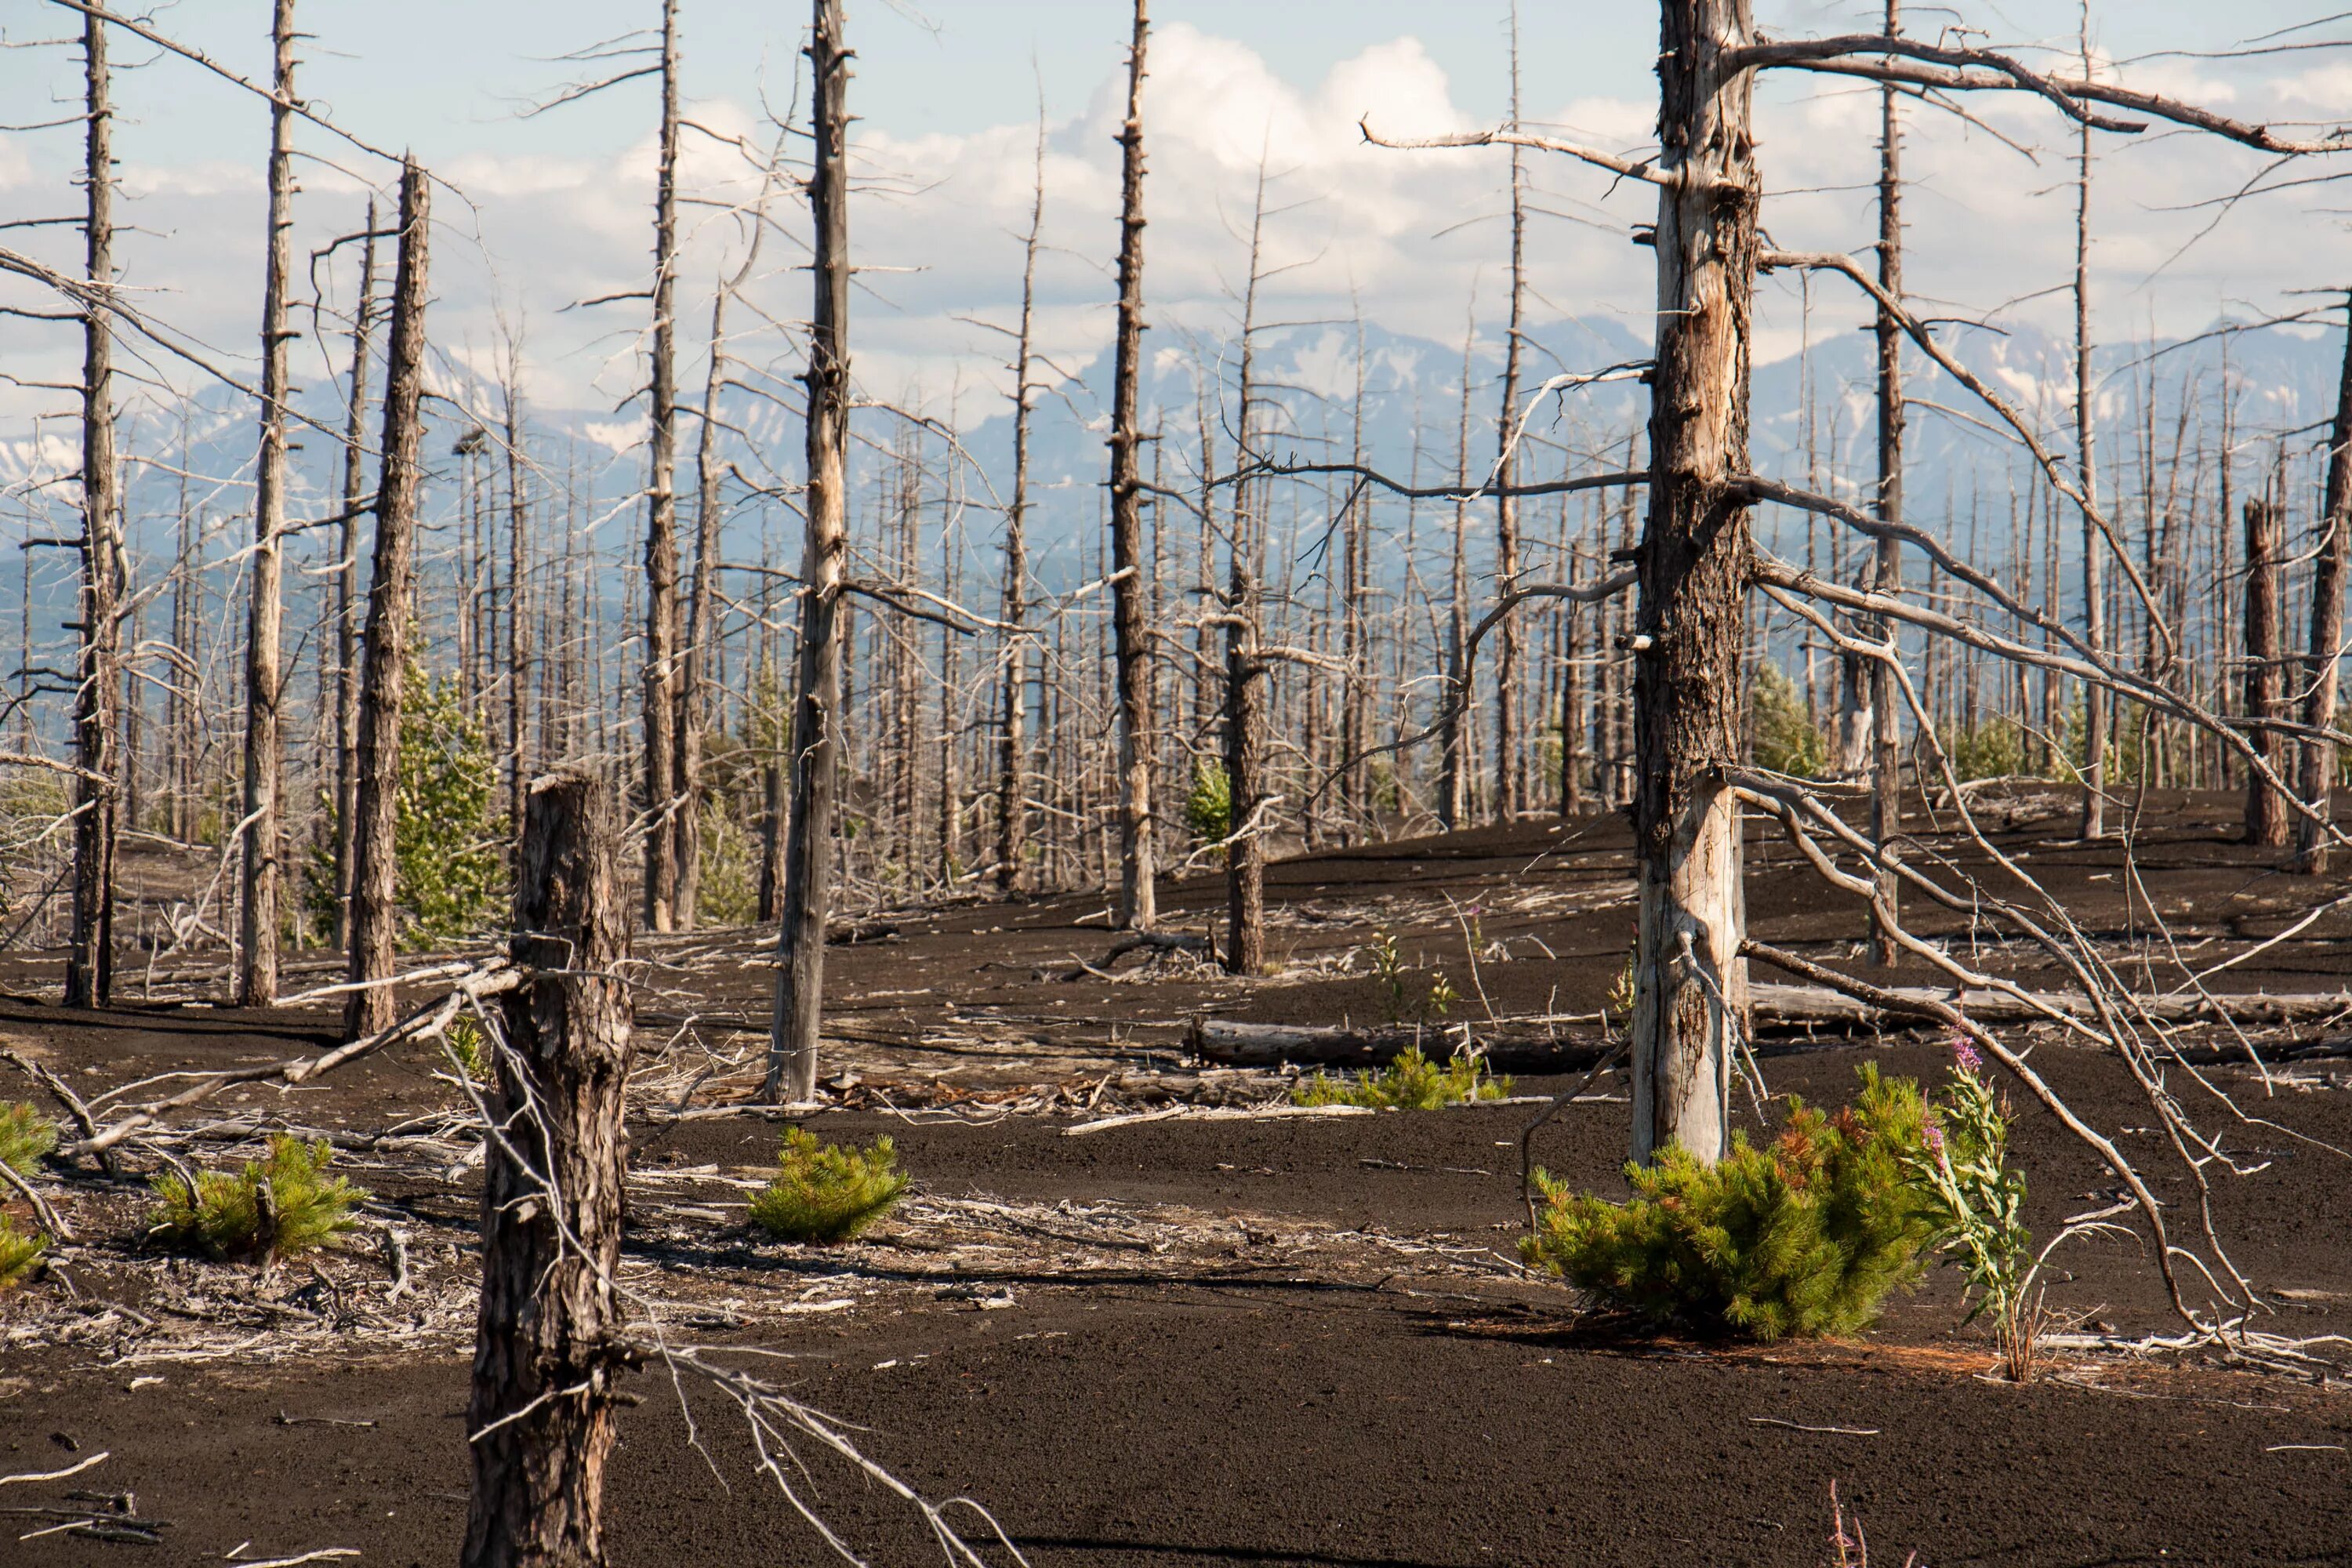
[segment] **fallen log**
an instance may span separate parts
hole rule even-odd
[[[2330,1017],[2352,1011],[2352,992],[2317,993],[2179,994],[2137,998],[2133,1005],[2158,1022],[2172,1023],[2227,1020],[2243,1024],[2271,1025]],[[1916,1014],[1878,1007],[1824,987],[1755,982],[1748,986],[1756,1029],[1846,1028],[1874,1026],[1933,1015],[1925,1005]],[[2033,1022],[2048,1018],[2050,1011],[2084,1015],[2092,1009],[2089,1000],[2079,992],[2027,993],[2025,997],[2000,991],[1916,986],[1882,987],[1898,1001],[1937,1004],[1957,1009],[1980,1023]]]
[[[1370,1068],[1385,1065],[1414,1045],[1433,1060],[1444,1061],[1466,1047],[1480,1052],[1494,1070],[1507,1072],[1562,1072],[1591,1067],[1610,1051],[1610,1042],[1591,1034],[1570,1039],[1559,1033],[1559,1019],[1508,1019],[1481,1025],[1406,1026],[1370,1028],[1259,1024],[1195,1016],[1187,1036],[1191,1050],[1203,1061],[1222,1066],[1268,1068],[1288,1063],[1317,1067]]]

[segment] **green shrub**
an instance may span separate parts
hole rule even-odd
[[[1229,777],[1221,761],[1196,757],[1192,763],[1190,786],[1181,811],[1187,831],[1197,843],[1215,844],[1230,837],[1233,831],[1232,804]]]
[[[1962,1272],[1968,1321],[1990,1311],[2011,1377],[2021,1382],[2031,1378],[2041,1313],[2032,1232],[2023,1216],[2025,1177],[2005,1163],[2009,1117],[1972,1044],[1962,1035],[1953,1040],[1954,1061],[1949,1081],[1929,1114],[1921,1146],[1905,1156],[1905,1173],[1932,1221],[1927,1248]]]
[[[1959,782],[2015,776],[2025,772],[2025,733],[2013,720],[1994,717],[1972,726],[1958,726],[1944,731],[1938,739]]]
[[[263,1260],[314,1249],[352,1227],[351,1210],[369,1195],[344,1179],[322,1174],[333,1155],[329,1142],[273,1135],[267,1157],[236,1173],[198,1172],[194,1189],[177,1172],[162,1173],[151,1184],[160,1202],[151,1215],[151,1236],[169,1245],[219,1259]]]
[[[444,1033],[448,1054],[468,1080],[476,1084],[488,1084],[495,1076],[495,1055],[489,1039],[478,1020],[461,1012],[450,1021]]]
[[[1801,778],[1817,778],[1830,772],[1831,750],[1827,735],[1811,718],[1790,678],[1776,664],[1766,662],[1759,665],[1751,699],[1754,762],[1760,768]]]
[[[865,1149],[823,1143],[804,1128],[792,1128],[784,1133],[778,1175],[750,1203],[751,1218],[780,1238],[797,1243],[833,1243],[854,1237],[886,1215],[904,1193],[909,1178],[899,1171],[893,1140],[885,1135]]]
[[[1521,1242],[1525,1259],[1655,1322],[1674,1318],[1762,1340],[1854,1332],[1873,1321],[1886,1291],[1915,1278],[1932,1225],[1906,1173],[1906,1162],[1923,1147],[1926,1104],[1919,1088],[1909,1079],[1883,1079],[1866,1065],[1856,1103],[1831,1116],[1792,1099],[1787,1126],[1769,1148],[1759,1150],[1739,1133],[1723,1162],[1708,1167],[1677,1146],[1667,1149],[1654,1165],[1626,1167],[1636,1195],[1623,1205],[1570,1192],[1538,1171],[1537,1180],[1546,1205],[1535,1234]]]
[[[1417,1046],[1409,1046],[1381,1072],[1360,1071],[1349,1078],[1334,1078],[1319,1072],[1293,1088],[1292,1102],[1305,1106],[1352,1105],[1374,1109],[1432,1110],[1446,1105],[1504,1098],[1511,1091],[1511,1079],[1489,1075],[1483,1056],[1456,1054],[1443,1067],[1431,1062]]]
[[[11,1219],[0,1215],[0,1293],[16,1287],[39,1260],[46,1249],[46,1238],[19,1233]]]
[[[503,824],[493,809],[501,774],[481,712],[468,710],[455,678],[429,676],[413,666],[408,672],[402,714],[394,830],[395,891],[403,947],[425,950],[487,931],[498,923],[504,904]],[[330,802],[327,831],[310,851],[305,870],[303,902],[315,931],[322,938],[332,931],[336,910],[332,859],[335,814]]]
[[[56,1123],[39,1115],[29,1102],[0,1103],[0,1164],[5,1164],[21,1175],[31,1176],[40,1160],[57,1147],[59,1139]]]

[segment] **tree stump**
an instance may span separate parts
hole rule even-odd
[[[497,1131],[487,1159],[481,1224],[485,1265],[468,1415],[472,1474],[471,1502],[462,1563],[468,1568],[601,1564],[601,1501],[604,1470],[613,1442],[613,1381],[625,1359],[615,1341],[614,1275],[622,1230],[625,1156],[623,1092],[631,1053],[630,1001],[617,969],[627,950],[615,869],[617,832],[606,790],[587,775],[556,775],[532,784],[519,859],[511,956],[531,977],[502,1000],[506,1039],[488,1100]]]

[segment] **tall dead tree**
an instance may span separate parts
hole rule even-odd
[[[429,264],[429,183],[413,159],[404,168],[382,426],[373,548],[355,737],[352,859],[347,973],[353,985],[345,1007],[345,1034],[357,1039],[389,1026],[395,1011],[391,986],[398,934],[395,825],[409,614],[415,573],[415,543],[420,471],[422,394]]]
[[[508,789],[508,837],[509,845],[519,847],[523,834],[530,773],[525,740],[529,726],[529,666],[532,649],[526,600],[530,550],[525,435],[521,397],[522,365],[520,342],[511,331],[505,337],[502,370],[504,454],[508,490],[509,530],[504,660],[507,671],[505,705]]]
[[[2330,428],[2322,525],[2313,577],[2302,718],[2305,731],[2299,749],[2298,793],[2311,814],[2296,817],[2295,851],[2288,868],[2300,875],[2322,876],[2327,868],[2337,747],[2329,735],[2336,725],[2345,616],[2344,605],[2347,557],[2352,557],[2352,300],[2347,300],[2347,328],[2337,403]]]
[[[1266,664],[1263,657],[1263,545],[1266,493],[1264,480],[1237,478],[1229,523],[1226,584],[1221,611],[1226,631],[1223,754],[1228,790],[1226,970],[1234,974],[1258,975],[1265,968],[1264,906],[1265,820],[1271,809],[1265,761]],[[1255,424],[1257,395],[1255,356],[1257,293],[1261,277],[1265,174],[1261,161],[1254,208],[1240,351],[1234,472],[1244,477],[1260,457]]]
[[[274,57],[261,353],[261,433],[256,479],[255,544],[249,562],[242,815],[242,890],[236,996],[241,1005],[267,1005],[277,997],[280,876],[282,533],[286,519],[288,344],[293,335],[287,320],[293,188],[291,132],[295,110],[294,0],[275,0],[272,34]]]
[[[1523,146],[1516,141],[1510,146],[1510,276],[1498,432],[1498,459],[1495,475],[1496,533],[1496,589],[1498,598],[1517,587],[1520,566],[1518,512],[1511,489],[1517,471],[1517,447],[1525,289],[1526,200]],[[1527,808],[1529,795],[1519,693],[1525,639],[1519,617],[1510,616],[1502,624],[1496,675],[1496,816],[1509,821]],[[1517,8],[1515,3],[1510,11],[1510,126],[1516,133],[1520,122],[1520,68]]]
[[[1142,931],[1156,921],[1153,800],[1152,632],[1142,563],[1138,398],[1143,323],[1143,191],[1145,170],[1142,110],[1149,23],[1147,0],[1135,0],[1126,115],[1118,139],[1123,150],[1121,237],[1118,266],[1119,291],[1115,344],[1109,492],[1118,722],[1120,879],[1118,915],[1120,926]]]
[[[814,1092],[841,729],[841,610],[847,552],[846,499],[850,381],[848,360],[849,263],[845,95],[850,55],[843,45],[842,0],[814,0],[810,56],[813,90],[812,272],[814,286],[806,372],[806,485],[798,683],[790,734],[793,770],[778,946],[779,963],[764,1096],[796,1102],[809,1100]]]
[[[2075,415],[2077,447],[2077,479],[2083,537],[2082,587],[2085,641],[2094,647],[2105,647],[2105,595],[2102,530],[2096,510],[2095,415],[2087,287],[2092,153],[2090,118],[2078,118],[2075,253],[2073,294],[2075,311]],[[2105,837],[2105,760],[2110,723],[2109,697],[2098,685],[2085,682],[2082,692],[2084,712],[2081,837],[2092,841]],[[2084,79],[2091,77],[2092,62],[2088,43],[2088,0],[2084,0],[2081,9],[2080,58]]]
[[[668,931],[676,923],[677,866],[672,816],[677,808],[677,645],[679,627],[675,483],[677,433],[675,298],[679,117],[677,0],[663,0],[660,58],[661,97],[652,297],[652,348],[648,395],[651,427],[645,551],[645,657],[643,669],[644,919],[651,931]]]
[[[368,202],[359,291],[353,317],[351,365],[343,448],[342,515],[339,522],[337,563],[334,574],[336,671],[335,699],[335,946],[348,949],[351,938],[351,900],[359,686],[356,606],[360,517],[365,487],[365,422],[377,255],[378,207],[373,195]]]
[[[1003,582],[999,613],[1003,640],[1000,659],[999,719],[996,776],[995,880],[1001,892],[1019,892],[1024,888],[1028,820],[1026,717],[1029,704],[1028,560],[1025,535],[1028,509],[1032,355],[1035,270],[1042,225],[1045,129],[1042,105],[1036,143],[1031,221],[1025,239],[1021,304],[1013,361],[1013,464],[1003,551]]]
[[[63,997],[68,1006],[104,1005],[110,1000],[114,867],[118,837],[119,787],[115,752],[115,703],[121,686],[118,610],[124,586],[112,371],[112,328],[107,304],[114,286],[110,79],[105,22],[85,14],[85,278],[93,295],[81,310],[83,331],[80,583],[75,705],[76,762],[71,916]]]
[[[1878,208],[1877,277],[1885,300],[1875,312],[1878,517],[1889,526],[1900,526],[1904,510],[1903,441],[1906,423],[1901,363],[1902,331],[1893,309],[1903,298],[1899,94],[1895,83],[1880,83],[1881,135]],[[1871,755],[1870,831],[1883,863],[1877,873],[1868,957],[1874,965],[1890,966],[1896,961],[1895,922],[1899,907],[1899,878],[1887,859],[1901,833],[1901,773],[1899,696],[1895,665],[1874,660],[1870,666]],[[1903,574],[1900,540],[1889,531],[1874,542],[1873,589],[1884,596],[1900,594]],[[1885,0],[1885,36],[1900,35],[1899,0]],[[1868,630],[1882,641],[1895,634],[1894,623],[1882,616]]]
[[[2243,838],[2250,846],[2282,847],[2289,837],[2284,803],[2264,773],[2279,772],[2283,747],[2275,724],[2282,716],[2283,645],[2280,604],[2280,512],[2266,484],[2263,494],[2247,500],[2243,510],[2245,559],[2243,699],[2249,745],[2263,766],[2247,770]]]
[[[614,1444],[614,1380],[625,1364],[614,1286],[625,1211],[624,1092],[631,1054],[631,1000],[618,968],[627,955],[626,920],[616,874],[614,814],[599,782],[582,773],[534,782],[518,861],[509,958],[528,978],[501,1000],[505,1038],[486,1106],[495,1134],[488,1140],[480,1214],[483,1270],[468,1410],[471,1493],[461,1563],[467,1568],[588,1567],[604,1563],[600,1514],[605,1466]]]
[[[1746,988],[1740,814],[1727,775],[1742,760],[1748,582],[1752,560],[1748,512],[1737,483],[1748,468],[1751,308],[1761,181],[1753,159],[1752,76],[1727,57],[1753,41],[1748,0],[1665,0],[1661,8],[1659,204],[1654,235],[1658,283],[1647,527],[1635,553],[1639,599],[1633,637],[1635,772],[1632,806],[1639,898],[1635,1004],[1632,1024],[1633,1158],[1646,1161],[1673,1142],[1710,1162],[1727,1148],[1733,1032],[1743,1026]]]

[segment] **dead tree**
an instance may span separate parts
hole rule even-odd
[[[1495,473],[1496,535],[1496,591],[1498,598],[1516,588],[1519,574],[1519,531],[1517,502],[1510,490],[1516,475],[1525,280],[1526,200],[1523,146],[1516,141],[1510,145],[1510,276],[1498,432],[1498,452]],[[1517,616],[1502,624],[1496,674],[1495,816],[1508,822],[1527,808],[1529,800],[1519,692],[1525,638]],[[1520,68],[1517,4],[1510,11],[1510,129],[1518,131],[1520,114]]]
[[[1145,171],[1142,99],[1149,24],[1147,0],[1135,0],[1126,115],[1118,139],[1123,148],[1121,238],[1118,264],[1119,292],[1115,345],[1109,489],[1118,725],[1120,878],[1118,919],[1122,928],[1148,931],[1156,921],[1153,798],[1152,632],[1141,559],[1138,396],[1143,322],[1143,189]]]
[[[1035,269],[1042,224],[1045,123],[1041,107],[1036,145],[1031,221],[1024,242],[1022,300],[1013,363],[1013,475],[1003,537],[1003,583],[999,616],[1003,626],[996,789],[995,880],[1001,892],[1020,892],[1025,885],[1028,816],[1026,769],[1029,652],[1026,529],[1028,509],[1031,379]]]
[[[2105,590],[2101,529],[2096,512],[2095,413],[2087,289],[2092,125],[2087,115],[2078,120],[2075,252],[2073,295],[2075,310],[2075,398],[2078,500],[2083,523],[2082,587],[2085,641],[2103,647],[2105,638]],[[2110,724],[2109,698],[2097,685],[2086,683],[2083,689],[2084,714],[2081,837],[2092,841],[2105,837],[2105,760]],[[2088,0],[2083,0],[2080,60],[2086,79],[2092,71],[2087,31]]]
[[[1449,599],[1444,651],[1445,704],[1441,721],[1442,772],[1438,812],[1441,826],[1449,832],[1467,826],[1472,805],[1470,752],[1475,706],[1466,662],[1468,629],[1467,497],[1473,487],[1468,471],[1471,367],[1475,334],[1475,317],[1466,324],[1461,369],[1460,416],[1457,426],[1457,458],[1449,563]]]
[[[660,51],[661,97],[652,297],[652,343],[649,388],[651,435],[645,551],[645,657],[643,669],[644,919],[655,932],[674,929],[678,870],[671,820],[677,809],[677,644],[679,626],[675,485],[677,431],[675,300],[679,107],[677,76],[677,0],[664,0]]]
[[[378,209],[373,195],[368,203],[358,297],[353,318],[351,366],[343,451],[342,510],[338,537],[339,554],[334,574],[336,671],[335,700],[335,945],[348,950],[351,939],[351,899],[359,691],[356,605],[358,540],[365,479],[363,428],[366,410],[376,263]]]
[[[1877,385],[1877,510],[1882,521],[1899,527],[1904,512],[1903,445],[1906,423],[1899,325],[1890,307],[1881,305],[1874,319]],[[1894,667],[1877,660],[1871,672],[1871,833],[1884,860],[1902,833],[1900,718]],[[1897,87],[1882,82],[1877,267],[1880,291],[1897,304],[1903,298],[1900,149],[1901,129]],[[1889,868],[1879,872],[1868,954],[1874,966],[1892,966],[1897,956],[1893,925],[1899,908],[1899,880]],[[1892,596],[1902,591],[1902,544],[1891,531],[1874,542],[1873,588],[1877,594]],[[1899,0],[1885,0],[1885,24],[1889,37],[1899,34]],[[1894,624],[1881,619],[1866,629],[1880,641],[1894,636]]]
[[[2294,851],[2288,868],[2300,875],[2323,876],[2329,862],[2329,832],[2338,746],[2333,739],[2344,638],[2344,602],[2347,556],[2352,556],[2352,300],[2347,300],[2347,332],[2336,406],[2330,427],[2322,528],[2313,578],[2299,757],[2298,791],[2309,814],[2297,817]]]
[[[80,584],[75,696],[76,761],[70,930],[63,995],[67,1006],[102,1006],[110,1000],[114,866],[118,835],[119,784],[115,753],[115,702],[121,688],[119,606],[124,588],[112,373],[112,325],[105,304],[114,289],[110,78],[104,22],[85,15],[85,278],[91,294],[79,313],[83,328]]]
[[[507,668],[506,723],[509,843],[519,847],[525,823],[529,770],[525,740],[529,726],[529,665],[531,654],[526,592],[529,564],[527,470],[521,398],[522,364],[520,342],[511,331],[505,336],[502,382],[505,465],[508,483],[509,540],[504,659]]]
[[[1228,791],[1226,971],[1254,976],[1265,969],[1264,904],[1265,834],[1273,806],[1265,769],[1265,688],[1269,671],[1263,655],[1263,546],[1266,489],[1264,480],[1243,477],[1235,481],[1229,524],[1226,584],[1221,608],[1225,634],[1223,757]],[[1245,477],[1260,456],[1255,423],[1257,395],[1255,370],[1257,291],[1261,279],[1265,173],[1261,162],[1255,201],[1242,327],[1237,395],[1235,473]]]
[[[2244,621],[2245,657],[2243,689],[2248,741],[2260,765],[2248,771],[2244,812],[2244,839],[2250,846],[2281,847],[2287,842],[2287,818],[2281,797],[2268,778],[2278,771],[2283,746],[2275,725],[2282,715],[2283,644],[2280,608],[2280,514],[2266,488],[2263,494],[2246,500],[2243,510],[2245,551]]]
[[[845,89],[850,77],[840,0],[814,0],[811,42],[814,146],[811,181],[814,298],[806,371],[806,491],[798,684],[790,734],[793,769],[778,945],[779,963],[764,1097],[805,1101],[814,1093],[841,729],[841,609],[847,549],[846,500],[849,404],[848,328],[849,279]]]
[[[287,322],[293,188],[291,131],[295,112],[294,0],[275,0],[273,28],[274,59],[261,353],[261,433],[256,479],[255,545],[249,563],[242,814],[239,828],[243,858],[236,997],[241,1005],[267,1005],[276,998],[279,931],[280,863],[282,544],[287,484],[288,344],[293,334]]]
[[[359,1039],[390,1026],[396,1013],[391,987],[398,935],[395,821],[410,602],[413,591],[421,431],[419,405],[423,384],[429,261],[429,183],[413,160],[404,168],[382,430],[373,561],[354,746],[355,772],[348,978],[353,985],[344,1010],[346,1037]]]
[[[614,1377],[625,1367],[614,1278],[622,1238],[625,1167],[624,1092],[631,1052],[631,1004],[620,966],[628,955],[612,810],[601,784],[584,774],[542,778],[532,784],[517,868],[510,959],[528,979],[500,1000],[504,1036],[486,1107],[489,1127],[480,1213],[483,1271],[468,1411],[471,1494],[462,1562],[467,1568],[601,1564],[602,1484],[614,1443]]]

